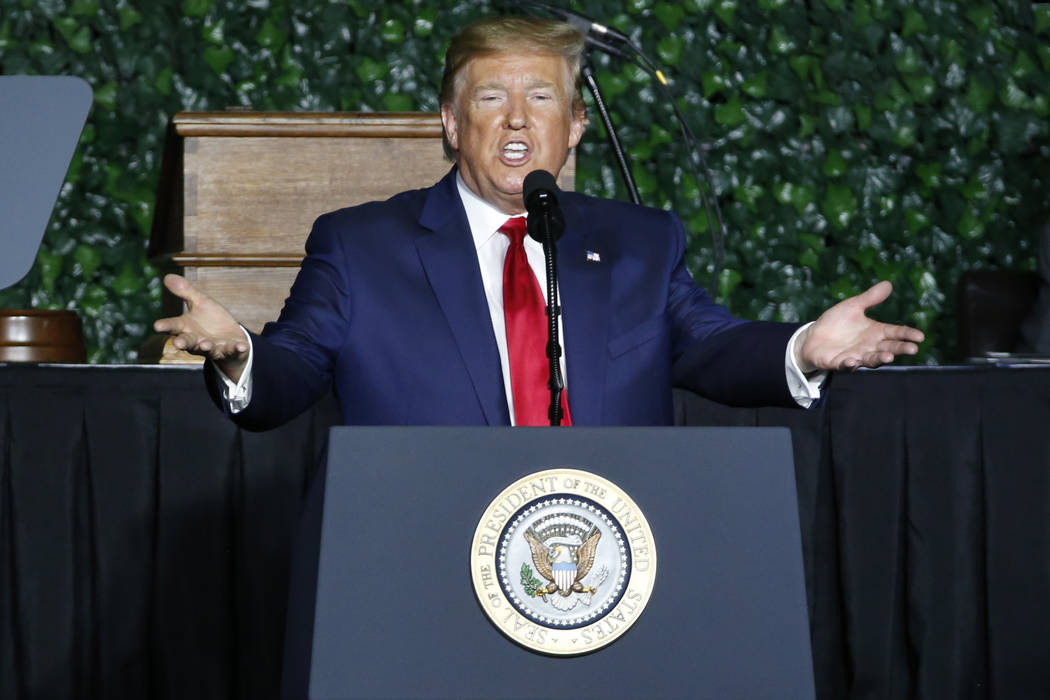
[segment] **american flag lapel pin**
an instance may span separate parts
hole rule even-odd
[[[586,253],[586,261],[594,263],[601,263],[601,257],[599,253],[595,251],[587,250]]]

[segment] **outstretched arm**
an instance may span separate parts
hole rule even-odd
[[[240,325],[228,310],[209,296],[198,290],[182,276],[169,274],[164,277],[164,284],[172,293],[186,302],[187,310],[179,316],[160,319],[154,322],[154,330],[173,336],[173,344],[177,349],[208,358],[232,381],[238,382],[248,360],[249,344]]]
[[[866,316],[866,310],[884,301],[892,291],[892,283],[882,280],[861,294],[845,300],[829,308],[799,337],[795,347],[796,361],[803,372],[823,370],[851,370],[861,367],[875,367],[892,362],[897,355],[914,355],[925,336],[920,330],[906,326],[881,323]]]

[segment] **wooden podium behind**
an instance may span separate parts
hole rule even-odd
[[[374,200],[384,200],[401,191],[428,186],[438,181],[451,167],[442,154],[440,115],[433,113],[301,113],[228,111],[224,112],[178,113],[172,118],[166,141],[149,252],[164,272],[181,271],[190,282],[226,306],[245,327],[256,332],[277,317],[303,258],[305,240],[316,217],[325,212]],[[167,363],[200,363],[200,358],[178,351],[160,336],[144,348],[142,358]],[[575,159],[572,153],[558,180],[562,189],[574,189]],[[182,301],[165,292],[164,316],[181,314]]]

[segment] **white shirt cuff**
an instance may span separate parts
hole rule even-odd
[[[787,345],[785,360],[785,366],[788,388],[790,393],[798,405],[804,408],[809,408],[814,402],[820,398],[820,389],[828,374],[827,371],[818,371],[809,376],[802,372],[795,360],[795,346],[799,336],[812,325],[812,321],[799,328],[792,336]]]
[[[253,356],[253,346],[250,334],[242,325],[241,329],[248,343],[249,348],[247,361],[238,382],[233,382],[217,367],[217,375],[222,382],[222,397],[228,414],[236,414],[244,410],[250,402],[252,393],[252,384],[251,375]]]

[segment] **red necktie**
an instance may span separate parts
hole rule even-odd
[[[515,217],[508,220],[499,230],[510,238],[510,245],[505,258],[503,281],[504,310],[516,426],[533,426],[550,425],[548,411],[550,403],[549,376],[549,363],[546,353],[548,333],[544,296],[537,280],[529,266],[523,244],[527,230],[525,217]],[[561,425],[571,425],[567,399],[567,392],[563,391],[561,398],[563,416]]]

